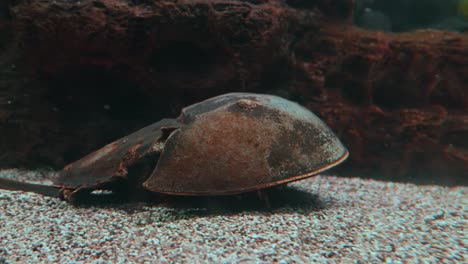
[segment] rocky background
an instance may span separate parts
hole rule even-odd
[[[232,91],[273,93],[297,101],[312,110],[329,124],[348,147],[351,154],[349,161],[334,172],[340,175],[422,183],[468,184],[468,41],[463,1],[425,1],[421,0],[405,1],[299,0],[210,0],[162,1],[144,0],[7,0],[0,3],[0,167],[58,168],[116,139],[162,118],[177,116],[182,106],[216,95]],[[445,30],[428,30],[424,28],[436,28]]]
[[[357,25],[369,29],[390,32],[401,32],[419,29],[424,29],[428,28],[460,32],[464,32],[468,31],[468,2],[465,0],[396,0],[392,1],[378,0],[357,0],[356,5],[355,20]]]

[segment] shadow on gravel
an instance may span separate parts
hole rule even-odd
[[[227,215],[243,213],[264,213],[271,214],[289,212],[293,211],[302,214],[306,214],[312,211],[320,211],[328,206],[315,194],[292,187],[273,187],[271,188],[262,190],[263,194],[258,195],[258,192],[251,192],[237,195],[221,196],[182,196],[164,195],[141,191],[138,195],[119,195],[110,193],[104,194],[94,194],[80,198],[79,203],[74,203],[74,206],[82,208],[94,207],[103,208],[113,208],[117,210],[122,210],[130,214],[135,214],[144,211],[159,211],[173,215],[173,220],[205,216],[223,215]]]

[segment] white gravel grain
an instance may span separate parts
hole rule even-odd
[[[75,206],[54,198],[43,197],[37,194],[0,190],[0,263],[204,263],[324,263],[328,261],[340,263],[418,263],[466,263],[468,239],[466,231],[467,221],[468,187],[423,186],[349,178],[340,178],[328,176],[318,176],[289,185],[288,194],[272,200],[280,205],[269,210],[250,208],[225,209],[206,207],[162,206],[157,203],[113,203],[79,206]],[[0,177],[29,181],[50,183],[47,179],[54,173],[21,172],[16,170],[2,170]]]

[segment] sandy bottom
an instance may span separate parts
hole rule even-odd
[[[0,263],[44,263],[55,262],[66,263],[77,262],[138,263],[142,262],[163,263],[322,263],[326,261],[346,263],[393,263],[426,261],[432,263],[466,263],[468,241],[467,226],[468,187],[421,186],[326,176],[318,176],[292,184],[287,189],[269,191],[271,208],[267,209],[255,196],[225,199],[212,198],[206,199],[182,198],[163,203],[131,202],[120,203],[97,199],[97,203],[72,205],[58,199],[45,197],[35,194],[0,190]],[[50,174],[26,173],[13,170],[0,171],[0,177],[31,181],[46,182]]]

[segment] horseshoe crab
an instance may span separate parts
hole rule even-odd
[[[19,189],[60,197],[70,202],[77,201],[80,193],[89,193],[95,190],[115,190],[125,191],[136,186],[153,192],[174,195],[198,195],[202,196],[238,194],[307,178],[331,168],[344,161],[348,155],[348,151],[330,129],[314,114],[298,104],[273,95],[246,93],[228,93],[194,104],[183,109],[179,117],[175,119],[164,119],[111,143],[79,160],[68,165],[61,171],[51,186],[29,184],[6,180],[0,180],[0,186],[7,189]]]

